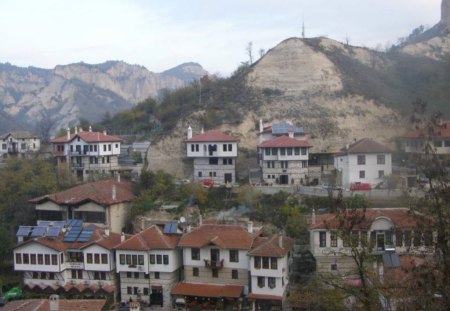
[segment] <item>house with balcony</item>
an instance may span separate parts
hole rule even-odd
[[[147,228],[121,243],[115,247],[117,267],[116,269],[120,282],[121,301],[141,301],[151,305],[158,305],[168,309],[172,307],[171,290],[180,280],[183,262],[182,261],[181,250],[177,247],[181,234],[176,223],[168,223],[162,228],[156,225]]]
[[[239,138],[222,133],[218,131],[209,131],[193,136],[191,127],[189,127],[187,137],[185,141],[186,145],[187,158],[193,159],[194,181],[201,182],[205,180],[211,180],[216,184],[220,184],[235,183],[236,179],[236,162],[238,155],[238,148]]]
[[[12,156],[26,158],[31,156],[37,153],[40,149],[40,139],[38,136],[31,133],[27,131],[14,131],[16,132],[11,132],[0,135],[0,141],[1,145],[0,152],[0,161]]]
[[[296,184],[302,184],[306,182],[308,174],[308,169],[309,149],[312,147],[306,139],[297,140],[291,132],[290,135],[284,135],[265,141],[258,145],[259,163],[262,173],[262,181],[266,184],[279,184],[283,185]]]
[[[381,258],[395,252],[396,256],[432,254],[434,241],[433,232],[423,230],[420,221],[427,221],[413,214],[406,208],[373,208],[357,211],[358,215],[344,215],[348,218],[363,219],[352,227],[350,233],[343,231],[343,221],[336,214],[330,213],[319,215],[313,214],[309,222],[310,242],[310,250],[316,259],[318,273],[340,273],[345,274],[354,270],[355,264],[350,255],[351,247],[360,247],[365,246],[372,249],[372,254]]]
[[[365,138],[345,147],[342,152],[336,155],[334,161],[334,167],[338,173],[340,185],[348,189],[352,183],[368,183],[374,186],[383,181],[384,177],[392,174],[392,153],[391,149],[371,139]]]
[[[247,295],[247,299],[252,302],[252,310],[285,310],[283,308],[287,292],[289,279],[290,267],[292,260],[292,251],[294,244],[294,240],[280,234],[269,237],[257,237],[254,242],[252,249],[249,253],[250,291]]]
[[[64,221],[70,219],[75,219],[82,220],[86,223],[101,226],[105,226],[110,230],[114,232],[121,232],[125,225],[128,217],[132,202],[135,198],[132,189],[131,182],[118,179],[101,180],[76,186],[66,190],[32,199],[29,202],[35,205],[38,224],[43,221]]]
[[[30,227],[26,226],[21,226],[16,234],[19,242],[13,251],[14,255],[14,270],[23,272],[24,289],[39,293],[57,294],[69,297],[91,296],[103,297],[114,300],[114,296],[118,289],[115,268],[115,261],[113,247],[119,244],[124,237],[119,234],[111,232],[107,229],[103,229],[93,226],[83,226],[81,221],[70,221]]]
[[[50,141],[52,145],[54,157],[57,165],[67,165],[72,173],[80,180],[84,181],[89,180],[94,180],[102,176],[111,176],[115,171],[119,170],[118,158],[120,154],[120,147],[122,139],[106,134],[106,131],[102,132],[93,132],[91,126],[88,131],[83,131],[80,127],[80,131],[76,127],[74,133],[70,133],[70,129],[67,129],[67,135],[56,138]]]

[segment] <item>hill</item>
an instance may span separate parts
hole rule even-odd
[[[81,117],[91,122],[98,122],[104,117],[106,112],[113,114],[131,108],[137,103],[151,96],[156,97],[165,89],[174,89],[185,86],[191,81],[199,78],[207,73],[199,64],[191,63],[186,63],[162,73],[154,73],[141,66],[128,64],[121,61],[110,61],[94,65],[83,63],[56,66],[53,70],[30,67],[26,68],[14,66],[8,63],[0,65],[0,109],[7,113],[15,119],[33,124],[44,116],[51,116],[56,122],[54,129],[68,126],[78,122]]]

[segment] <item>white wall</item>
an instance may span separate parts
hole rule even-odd
[[[147,253],[146,251],[141,251],[121,250],[116,250],[116,271],[117,273],[122,272],[140,272],[149,273],[149,263]],[[135,267],[129,267],[129,266],[126,262],[123,264],[120,263],[120,256],[121,254],[128,255],[143,255],[144,257],[144,263],[143,265],[139,265],[139,264]]]
[[[238,250],[239,258],[239,262],[235,263],[229,261],[229,249],[220,249],[218,247],[205,247],[200,249],[200,260],[192,260],[191,253],[191,248],[183,248],[183,264],[189,266],[194,266],[198,267],[201,266],[205,266],[205,260],[210,260],[211,258],[210,252],[211,248],[219,249],[220,250],[220,259],[223,260],[224,268],[239,269],[248,269],[248,258],[247,254],[248,250]]]
[[[288,282],[288,276],[287,278],[289,268],[288,263],[288,257],[286,256],[282,258],[277,258],[277,269],[271,269],[269,261],[269,269],[265,269],[261,267],[259,270],[254,267],[254,256],[251,256],[250,263],[251,283],[252,293],[259,294],[270,295],[283,296],[285,290]],[[271,289],[268,285],[268,277],[275,277],[275,287]],[[258,287],[258,277],[265,277],[265,283],[264,287]],[[284,286],[283,283],[283,278],[284,280]]]
[[[17,271],[30,271],[53,272],[58,272],[62,270],[60,262],[60,252],[57,251],[37,243],[33,242],[32,243],[28,243],[18,248],[14,249],[14,269]],[[29,264],[23,264],[23,254],[22,257],[22,264],[16,264],[16,253],[24,254],[25,253],[29,254]],[[38,264],[37,254],[43,254],[43,265]],[[51,255],[57,255],[57,265],[52,265]],[[50,265],[45,265],[45,254],[50,255]],[[36,254],[36,264],[31,264],[31,254]]]
[[[181,255],[181,250],[177,249],[173,249],[175,250],[151,250],[148,255],[155,255],[155,264],[153,264],[149,263],[149,271],[156,272],[171,272],[175,271],[180,268],[182,264]],[[162,264],[157,264],[156,257],[156,255],[160,255],[162,256],[167,255],[169,259],[169,264],[165,265],[162,260]]]
[[[114,262],[114,256],[112,252],[96,244],[93,244],[83,249],[84,257],[84,262],[85,270],[96,271],[109,271],[114,270],[115,267]],[[101,264],[101,257],[102,253],[107,255],[107,261],[109,261],[105,264]],[[91,253],[93,258],[92,263],[88,263],[87,260],[87,253]],[[100,264],[95,264],[95,258],[94,254],[99,254],[100,260]]]
[[[238,153],[238,143],[236,142],[194,142],[190,143],[190,141],[187,145],[187,157],[196,158],[194,157],[237,157]],[[208,150],[208,145],[217,145],[217,150],[210,156]],[[227,145],[227,151],[224,151],[223,144]],[[231,151],[228,151],[228,145],[231,145]],[[194,151],[192,151],[192,145],[194,145]],[[198,145],[198,151],[196,151],[196,145]]]

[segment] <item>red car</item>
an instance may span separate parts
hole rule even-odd
[[[372,188],[372,187],[370,183],[354,182],[356,183],[351,183],[350,187],[350,191],[354,191],[371,190]]]
[[[213,186],[214,184],[214,180],[210,179],[206,179],[202,181],[202,186],[206,188],[209,188]]]

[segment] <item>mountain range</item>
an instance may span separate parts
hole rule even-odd
[[[207,73],[198,63],[185,63],[161,73],[154,73],[141,66],[128,64],[121,61],[106,61],[108,62],[93,65],[84,63],[78,63],[66,65],[59,65],[52,69],[44,69],[33,67],[24,68],[15,66],[8,63],[0,64],[0,108],[2,112],[0,116],[0,132],[23,127],[27,124],[31,126],[42,119],[54,122],[54,130],[76,124],[82,118],[92,122],[98,122],[107,114],[112,115],[120,111],[131,108],[139,102],[151,96],[156,98],[162,90],[167,89],[171,90],[188,85],[190,81],[203,77]]]

